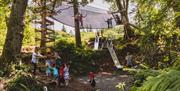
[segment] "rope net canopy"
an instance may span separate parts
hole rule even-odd
[[[107,13],[109,12],[106,10],[101,9],[86,5],[87,6],[81,6],[77,7],[79,8],[79,13],[82,14],[83,18],[82,21],[83,19],[83,28],[87,28],[86,29],[90,28],[95,29],[99,29],[108,28],[108,25],[107,20],[110,19],[111,19],[112,25],[111,27],[116,25],[116,23],[111,13]],[[52,16],[52,18],[61,23],[65,25],[67,25],[71,27],[74,27],[74,14],[73,5],[71,4],[63,4],[55,8],[55,10],[56,14]]]

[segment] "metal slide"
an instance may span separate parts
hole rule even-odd
[[[107,47],[110,53],[114,63],[117,68],[120,69],[124,67],[120,64],[116,54],[113,48],[113,46],[112,41],[109,45],[109,43],[107,43]]]

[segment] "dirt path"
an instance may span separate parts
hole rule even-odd
[[[115,87],[118,83],[122,82],[126,82],[124,83],[126,84],[125,91],[129,91],[129,90],[131,83],[130,83],[132,79],[132,77],[133,76],[124,74],[122,75],[113,75],[110,73],[109,73],[103,72],[105,73],[101,73],[97,74],[95,79],[96,81],[96,89],[99,91],[117,91],[119,90]],[[81,82],[81,83],[89,85],[88,78],[86,77],[81,77],[77,79]]]
[[[55,86],[50,88],[52,89],[47,91],[117,91],[119,90],[115,87],[118,83],[123,82],[125,82],[126,86],[125,87],[125,91],[130,91],[131,81],[133,77],[131,75],[125,74],[124,73],[120,75],[112,75],[111,73],[101,72],[102,73],[98,73],[95,78],[96,82],[96,87],[94,89],[90,87],[90,85],[88,81],[88,77],[79,77],[70,81],[70,83],[68,87],[61,87],[61,88],[54,85],[52,86]]]

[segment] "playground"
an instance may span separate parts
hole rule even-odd
[[[0,91],[180,91],[180,20],[180,2],[176,0],[152,0],[148,1],[140,0],[0,0],[0,71]]]

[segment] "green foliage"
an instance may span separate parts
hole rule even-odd
[[[8,91],[42,91],[43,90],[42,85],[38,84],[36,80],[37,79],[35,79],[30,76],[20,75],[22,76],[19,76],[12,81],[8,84]]]
[[[111,60],[110,54],[109,54],[108,50],[96,51],[91,50],[93,49],[85,48],[79,48],[75,47],[74,38],[73,39],[71,42],[71,37],[67,38],[65,37],[63,37],[57,41],[55,47],[56,50],[60,50],[61,54],[61,56],[64,62],[69,62],[71,65],[71,69],[72,73],[80,75],[82,74],[86,74],[90,72],[90,71],[94,71],[95,72],[99,70],[100,70],[100,67],[98,67],[108,61],[107,59],[110,59]],[[111,65],[108,67],[110,68],[113,66]],[[60,35],[63,36],[69,36],[67,35]]]
[[[156,77],[149,77],[147,81],[143,84],[144,85],[137,90],[138,91],[179,91],[180,89],[180,71],[175,70],[171,70],[169,71],[164,73]]]
[[[93,59],[92,59],[94,52],[90,50],[87,50],[76,48],[74,43],[70,43],[66,41],[61,40],[61,41],[58,42],[58,45],[57,43],[55,49],[60,49],[60,50],[62,54],[62,57],[65,59],[62,61],[66,61],[70,63],[71,65],[72,70],[71,71],[76,74],[85,74],[83,73],[87,74],[87,72],[91,71],[95,71],[95,69],[90,65],[92,65],[91,63]]]
[[[3,46],[5,40],[7,27],[6,26],[7,18],[6,18],[9,14],[10,11],[8,6],[7,5],[9,4],[9,0],[5,1],[7,0],[0,0],[0,13],[1,11],[0,16],[0,40],[1,38],[0,42],[0,46]]]
[[[27,11],[25,23],[26,27],[25,28],[23,42],[24,47],[25,45],[28,46],[26,45],[30,46],[35,45],[35,31],[33,27],[31,26],[32,24],[30,21],[31,17],[29,13],[31,11]]]
[[[146,69],[145,70],[141,69],[143,70],[137,70],[135,73],[134,77],[135,81],[134,80],[134,85],[138,87],[142,85],[142,84],[146,79],[146,78],[150,76],[153,77],[154,77],[160,74],[160,72],[159,71]]]
[[[177,7],[177,3],[176,0],[135,0],[135,3],[138,3],[137,6],[136,20],[140,28],[140,32],[143,34],[139,41],[139,45],[141,49],[142,54],[144,57],[144,61],[152,67],[158,67],[158,62],[162,61],[163,60],[170,61],[174,60],[169,56],[171,56],[170,50],[176,51],[180,48],[178,48],[180,41],[178,39],[180,36],[178,30],[179,32],[179,28],[176,25],[176,21],[175,16],[176,18],[174,7]],[[169,57],[167,60],[168,55]]]
[[[180,68],[180,57],[179,55],[173,65],[173,67],[177,67]]]
[[[114,27],[116,28],[104,30],[104,34],[103,32],[104,36],[105,36],[109,38],[116,39],[121,38],[119,37],[123,37],[123,35],[121,27]]]
[[[34,78],[28,73],[30,69],[30,66],[26,65],[18,66],[20,65],[12,65],[12,70],[11,74],[12,78],[8,79],[11,81],[8,82],[8,86],[7,87],[8,91],[41,91],[43,90],[42,85],[43,84],[38,83],[35,78]]]
[[[1,11],[0,16],[0,40],[1,38],[0,42],[0,46],[1,48],[4,44],[6,36],[7,28],[6,23],[8,22],[8,18],[10,11],[10,7],[9,7],[11,4],[12,0],[0,0],[0,13]],[[33,28],[32,27],[30,21],[31,23],[32,16],[32,12],[29,10],[26,11],[25,26],[24,37],[23,41],[23,45],[34,45],[35,43],[35,39],[34,41],[35,37],[35,33]]]
[[[0,70],[0,77],[2,77],[4,73],[3,70]]]
[[[116,86],[117,89],[118,87],[119,91],[125,91],[125,84],[126,86],[125,82],[121,82],[123,83],[120,83],[117,85]]]
[[[33,31],[34,29],[29,25],[28,24],[24,32],[23,45],[24,46],[30,46],[35,45],[35,32]]]
[[[67,40],[68,40],[68,43],[75,43],[75,41],[74,37],[69,34],[68,34],[64,32],[56,32],[55,37],[56,35],[56,42]]]
[[[25,28],[23,42],[23,46],[30,46],[35,45],[35,30],[32,25],[34,24],[32,23],[34,16],[35,16],[31,9],[31,6],[28,6],[26,11],[25,22]]]

